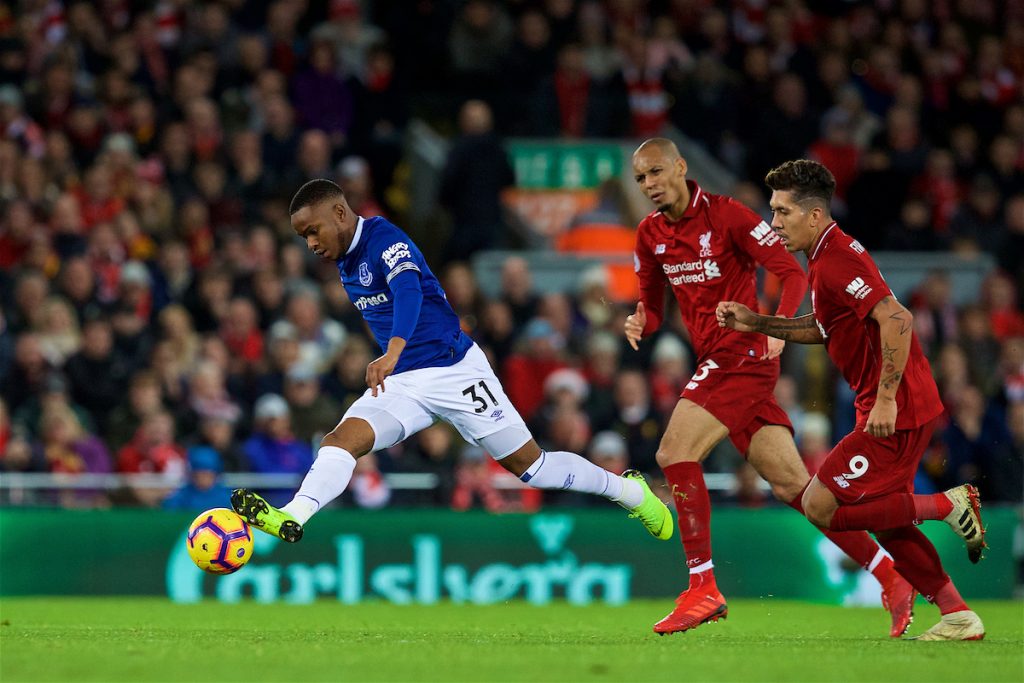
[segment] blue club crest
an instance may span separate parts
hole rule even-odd
[[[366,287],[370,285],[373,279],[373,274],[369,270],[367,262],[362,262],[359,266],[359,281],[362,286]]]

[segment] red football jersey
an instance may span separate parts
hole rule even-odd
[[[640,298],[647,311],[646,335],[658,329],[663,319],[665,281],[671,285],[699,361],[714,351],[726,350],[758,358],[765,353],[767,337],[758,333],[744,333],[718,327],[714,312],[721,301],[738,301],[757,311],[756,269],[758,262],[781,279],[782,289],[777,315],[790,317],[798,310],[807,288],[807,281],[801,266],[785,249],[775,232],[753,211],[731,198],[707,193],[692,181],[686,181],[691,193],[690,205],[678,221],[671,221],[660,212],[651,213],[638,225],[635,254],[635,267],[640,283]]]
[[[860,243],[844,232],[833,222],[822,235],[809,257],[809,271],[813,312],[829,355],[856,393],[857,425],[862,428],[875,402],[881,369],[880,326],[869,316],[873,307],[886,296],[893,296],[876,265]],[[910,353],[897,394],[897,430],[913,429],[925,424],[943,413],[943,406],[929,364],[922,351],[916,335],[912,332]]]

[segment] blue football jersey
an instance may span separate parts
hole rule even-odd
[[[395,373],[421,368],[450,366],[462,359],[473,342],[461,329],[458,317],[451,307],[439,282],[427,265],[421,251],[404,232],[384,218],[377,217],[365,219],[360,216],[350,249],[337,263],[341,281],[350,299],[368,324],[378,345],[385,351],[391,336],[394,314],[393,293],[388,285],[394,276],[409,270],[418,272],[423,296],[418,322],[395,368]]]

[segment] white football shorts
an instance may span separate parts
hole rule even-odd
[[[482,350],[474,343],[463,359],[451,366],[415,369],[384,378],[384,390],[374,397],[370,388],[350,406],[342,419],[359,418],[369,423],[375,434],[374,451],[390,447],[441,420],[452,424],[466,441],[481,446],[498,460],[521,448],[531,437],[524,421],[505,393]]]

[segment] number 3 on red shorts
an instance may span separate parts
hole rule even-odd
[[[717,369],[720,367],[713,359],[706,359],[700,366],[691,378],[691,379],[685,388],[692,390],[696,388],[698,383],[707,377],[712,369]]]

